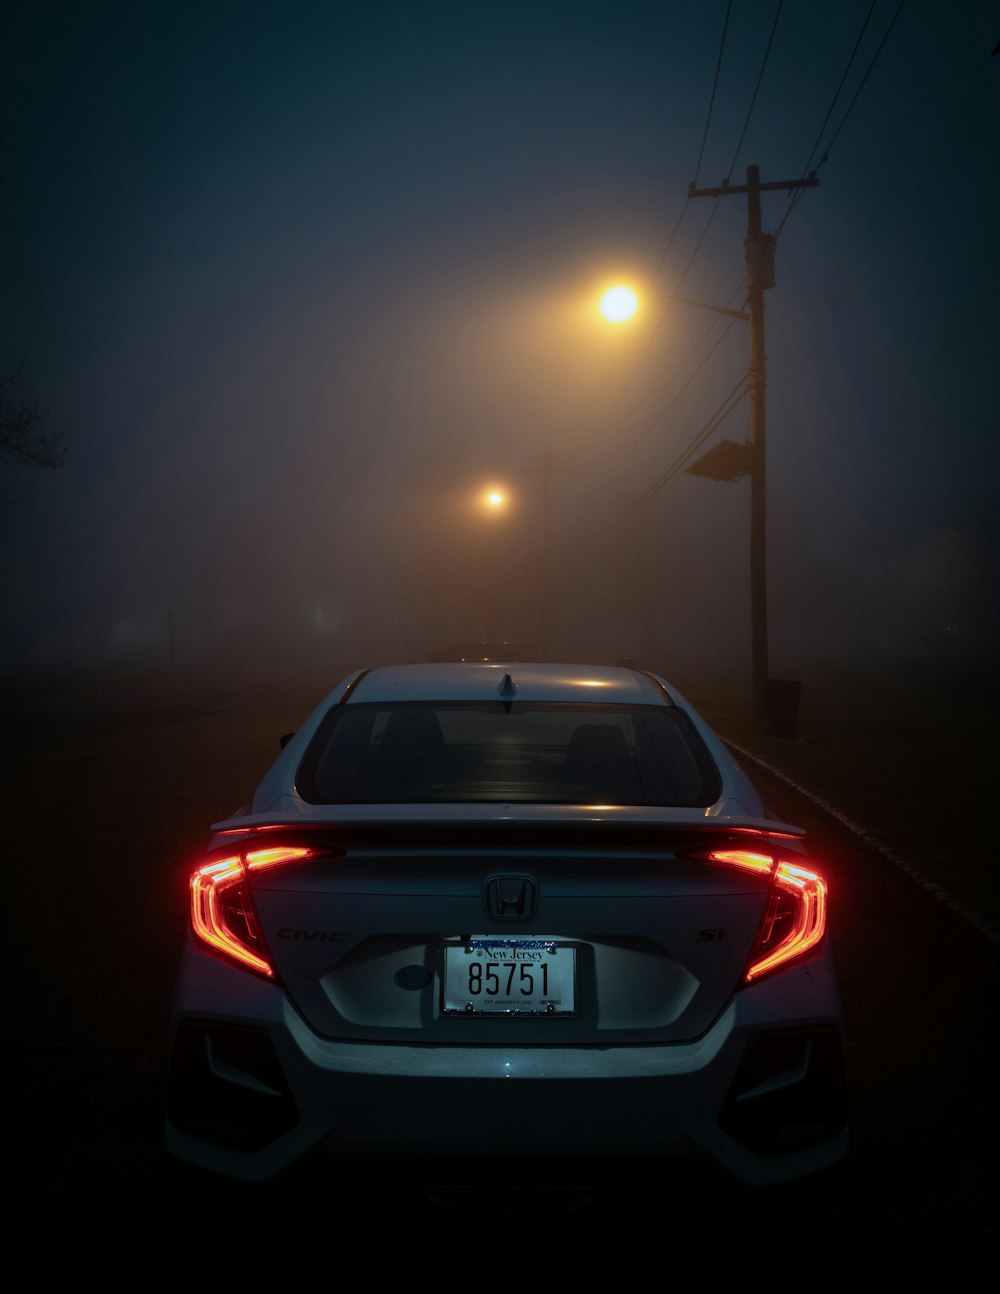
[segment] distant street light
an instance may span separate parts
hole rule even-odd
[[[467,496],[475,533],[479,536],[472,551],[476,556],[473,600],[482,625],[484,641],[494,641],[497,637],[497,619],[499,614],[504,576],[503,552],[509,540],[509,523],[512,511],[517,508],[517,497],[502,482],[489,484],[481,484]]]

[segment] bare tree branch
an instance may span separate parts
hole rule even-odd
[[[54,469],[62,467],[64,456],[60,438],[46,435],[41,428],[44,416],[34,398],[21,394],[20,373],[16,372],[0,383],[0,454],[26,466]]]

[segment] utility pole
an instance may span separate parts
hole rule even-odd
[[[541,475],[543,498],[542,525],[542,546],[540,570],[539,622],[540,626],[540,653],[544,661],[548,655],[547,631],[548,611],[548,575],[550,540],[550,476],[557,471],[567,471],[573,463],[568,455],[555,452],[550,452],[535,456],[529,460],[528,472]]]
[[[760,195],[764,191],[786,191],[816,186],[819,182],[814,172],[804,179],[761,183],[759,165],[749,165],[746,185],[731,185],[725,180],[719,188],[696,189],[692,181],[688,197],[718,197],[747,193],[748,217],[747,237],[745,242],[749,317],[751,337],[750,368],[751,421],[750,438],[751,464],[751,520],[750,543],[753,717],[754,727],[759,731],[767,728],[766,698],[769,672],[766,573],[766,420],[765,415],[766,361],[764,315],[764,290],[775,286],[774,268],[775,236],[762,232]]]

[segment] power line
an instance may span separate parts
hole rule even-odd
[[[715,74],[703,136],[695,172],[695,184],[699,176],[709,132],[722,63],[732,5],[732,0],[728,0],[717,59]]]
[[[617,467],[646,439],[680,398],[701,371],[737,321],[732,318],[693,371],[676,391],[665,407],[660,410],[638,438],[609,463],[609,467]],[[710,335],[718,326],[723,316],[719,315],[708,327],[682,363],[686,363],[691,360]],[[728,300],[727,307],[745,290],[742,282]],[[624,436],[632,428],[642,415],[641,413],[621,431]]]
[[[695,170],[697,175],[699,174],[707,142],[718,86],[732,5],[732,0],[728,0],[716,63],[713,85],[710,97],[698,160]],[[654,284],[667,259],[688,208],[689,199],[685,196],[685,201],[679,213],[670,237],[650,280],[650,287]]]
[[[699,173],[705,149],[711,121],[714,104],[718,86],[730,15],[732,6],[730,1],[727,7],[716,67],[715,76],[703,136],[696,172]],[[709,215],[689,259],[676,284],[678,289],[682,286],[699,253],[719,205],[718,200]],[[660,273],[678,233],[690,199],[687,195],[665,249],[650,280],[651,287]],[[754,103],[773,40],[778,18],[782,9],[783,0],[779,0],[776,14],[767,48],[758,78],[757,85],[747,116],[743,131],[744,135],[748,126]],[[633,372],[636,372],[644,361],[652,346],[652,339],[650,339],[638,360]],[[635,444],[616,460],[614,466],[621,462],[635,447]],[[640,438],[638,444],[649,434],[655,424],[655,421]],[[706,331],[698,345],[705,340],[711,332],[714,325]],[[676,400],[690,382],[684,384],[677,393]],[[713,353],[719,343],[717,342],[707,354]],[[735,292],[727,304],[731,304],[736,295]],[[741,135],[740,146],[742,145],[743,136]],[[669,409],[675,401],[666,407]],[[693,349],[697,350],[697,346]],[[658,416],[662,417],[662,413]]]
[[[731,177],[740,153],[751,119],[769,59],[783,6],[783,0],[778,1],[768,40],[758,73],[757,79],[737,146],[727,174],[727,180]],[[697,258],[709,229],[713,222],[719,207],[718,199],[710,211],[701,234],[678,283],[678,288],[682,285]],[[697,187],[697,173],[696,178],[690,187]],[[722,51],[720,47],[719,63],[721,67]],[[699,173],[702,159],[700,155],[698,166]],[[706,143],[703,139],[702,154]],[[706,138],[709,130],[706,122]],[[718,81],[718,67],[715,80]],[[723,45],[725,41],[725,31],[723,37]],[[727,26],[729,15],[727,10]],[[713,103],[715,93],[713,88]]]
[[[622,519],[627,519],[639,512],[681,470],[695,452],[735,409],[750,390],[747,374],[743,374],[706,425],[698,433],[673,463],[640,497]]]
[[[618,528],[645,507],[659,491],[682,469],[692,456],[734,410],[749,391],[748,375],[743,374],[732,390],[709,420],[663,474],[654,482],[632,506],[597,532],[592,526],[588,528],[587,539],[603,538]],[[580,540],[573,540],[574,546]]]
[[[778,0],[777,6],[768,42],[758,74],[756,85],[752,96],[738,144],[727,174],[727,179],[731,178],[737,162],[747,132],[773,44],[783,5],[783,0]]]
[[[721,71],[732,7],[732,0],[727,1],[713,81],[698,160],[695,170],[697,176],[700,172],[711,124]],[[688,209],[690,199],[687,194],[663,252],[650,277],[648,290],[652,291],[675,242]],[[631,379],[643,365],[653,345],[652,335],[629,373],[621,388],[608,407],[601,421],[606,422],[621,399]],[[715,214],[718,204],[716,203],[676,284],[677,289],[682,286],[699,252]],[[594,408],[602,393],[599,389],[591,399],[590,408]],[[778,13],[784,0],[779,0]]]
[[[817,173],[828,159],[831,150],[853,109],[907,1],[901,0],[854,94],[815,169]],[[871,4],[823,123],[818,134],[802,174],[805,178],[833,112],[876,7],[877,0],[872,0]],[[787,209],[776,231],[776,237],[780,234],[805,191],[800,189],[792,193]]]
[[[852,111],[886,43],[891,32],[905,5],[906,0],[901,0],[879,45],[875,52],[860,84],[825,151],[819,165],[826,161],[830,151]]]
[[[759,67],[754,89],[745,117],[744,122],[728,174],[731,176],[744,143],[759,95],[774,46],[777,29],[783,12],[784,0],[777,0],[774,16],[772,20],[766,47]],[[727,41],[728,28],[730,21],[732,6],[731,1],[726,6],[723,24],[721,40],[719,40],[719,47],[712,91],[710,95],[708,115],[706,113],[705,128],[702,137],[700,150],[696,168],[696,175],[700,175],[701,167],[704,162],[705,151],[713,116],[715,103],[721,81],[722,63]],[[706,354],[699,365],[675,392],[665,409],[661,410],[633,444],[629,446],[613,460],[612,466],[617,466],[650,435],[664,416],[680,398],[692,381],[718,349],[718,345],[722,342],[723,336],[728,333],[728,328],[724,334],[718,338]],[[872,4],[856,39],[853,51],[834,96],[815,143],[811,151],[809,161],[810,163],[819,147],[821,140],[835,109],[850,70],[853,65],[872,17],[877,1],[872,0]],[[900,3],[875,55],[865,72],[863,80],[842,117],[824,155],[823,160],[827,159],[830,150],[854,107],[865,82],[870,74],[879,54],[884,46],[892,28],[897,20],[906,0],[900,0]],[[678,287],[682,286],[699,255],[718,209],[721,198],[717,198],[701,232],[696,244],[678,281]],[[649,500],[677,473],[693,452],[692,448],[682,455],[675,462],[658,480],[656,485],[641,498],[635,506],[635,511],[646,505]],[[670,252],[687,209],[688,203],[686,202],[681,210],[668,243],[656,268],[655,277],[660,273]],[[802,190],[806,185],[802,184],[801,188],[796,188],[792,200],[789,204],[788,210],[781,225],[785,223],[796,202],[801,198]],[[713,420],[708,427],[701,431],[696,438],[694,448],[705,442],[703,438],[719,424]],[[688,361],[706,341],[714,329],[707,329],[688,357]],[[636,369],[645,360],[652,346],[652,338],[639,360],[639,364],[636,364]],[[801,180],[805,181],[807,172],[809,172],[809,162]],[[688,201],[690,201],[691,192],[688,192]],[[633,419],[632,427],[638,419]],[[743,290],[742,284],[737,291]],[[735,299],[736,293],[731,299]],[[692,186],[696,184],[692,181]]]
[[[873,0],[856,39],[840,80],[802,172],[803,177],[808,173],[851,69],[853,65],[864,36],[875,10],[878,0]],[[779,234],[801,196],[801,191],[796,191],[791,195],[785,215],[778,227]]]
[[[758,73],[757,79],[734,156],[727,177],[731,177],[747,132],[769,59],[783,6],[783,0],[778,0],[768,40]],[[701,170],[721,69],[731,11],[731,2],[727,7],[717,62],[714,83],[695,175]],[[731,323],[709,351],[702,362],[688,380],[679,389],[674,398],[640,437],[613,465],[617,465],[650,434],[658,421],[673,405],[717,348],[729,330]],[[719,207],[721,199],[716,199],[696,244],[676,285],[678,289],[682,286],[698,255]],[[655,278],[664,263],[680,226],[680,218],[656,270]],[[726,304],[730,305],[742,288],[742,283]],[[715,324],[705,332],[698,346],[707,338]],[[650,349],[647,345],[643,360]],[[687,209],[686,201],[681,216]]]
[[[680,277],[675,287],[680,288],[683,284],[697,257],[717,211],[719,203],[715,203],[707,219],[697,242]]]
[[[749,124],[753,114],[754,105],[761,87],[767,66],[768,58],[770,58],[771,50],[774,45],[775,34],[779,21],[783,7],[784,0],[779,0],[775,13],[774,21],[772,21],[771,26],[770,38],[768,38],[767,45],[761,64],[761,68],[758,72],[757,81],[744,123],[743,131],[740,136],[740,140],[736,147],[736,152],[730,168],[730,177],[740,153]],[[816,151],[819,147],[819,143],[831,116],[839,98],[846,79],[854,62],[856,55],[864,37],[864,33],[871,21],[872,15],[875,10],[877,0],[872,0],[872,4],[868,11],[867,17],[865,17],[864,22],[857,38],[856,37],[854,48],[849,61],[842,76],[840,84],[828,110],[818,136],[810,154],[809,161],[806,165],[806,171],[803,172],[802,179],[804,182],[809,174],[809,164],[815,156]],[[881,42],[871,60],[860,84],[846,110],[842,117],[832,138],[824,152],[823,159],[826,160],[833,145],[854,108],[860,94],[873,68],[885,45],[890,33],[898,19],[906,0],[900,0],[898,7],[882,38]],[[692,449],[677,460],[660,479],[650,492],[646,493],[635,506],[635,510],[647,505],[646,504],[662,487],[669,480],[677,473],[690,456],[694,449]],[[702,230],[701,236],[683,273],[680,282],[683,282],[683,278],[687,276],[688,271],[695,260],[710,226],[718,209],[719,203],[723,199],[717,198],[710,213],[709,218]],[[690,386],[691,381],[713,354],[722,338],[719,338],[713,347],[704,358],[699,366],[683,386],[679,390],[666,411],[670,408],[688,386]],[[779,229],[784,225],[798,200],[808,186],[804,184],[794,190],[792,201],[790,201],[787,213],[784,218]],[[722,47],[724,47],[724,38],[726,38],[726,27],[728,27],[728,18],[730,18],[730,9],[727,8],[726,17],[726,26],[723,27],[723,37],[722,46],[719,50],[719,64],[715,73],[715,87],[713,87],[713,103],[714,105],[715,88],[718,84],[719,69],[722,61]],[[705,436],[720,423],[715,422],[710,425],[710,431],[701,431],[695,442],[695,448],[701,444]],[[705,141],[708,136],[708,122],[706,122],[705,133],[705,140],[702,140],[701,153],[699,156],[699,171],[700,169],[703,156],[704,158]],[[653,422],[634,445],[642,444],[642,441],[651,433],[657,422]],[[632,450],[626,450],[626,455],[622,455],[624,458]],[[618,458],[616,462],[621,462],[622,458]]]
[[[848,76],[853,65],[864,36],[879,0],[872,0],[868,13],[861,27],[837,88],[802,172],[803,176],[808,173]]]
[[[783,7],[783,0],[778,0],[765,49],[758,72],[756,82],[733,159],[729,169],[729,177],[735,167],[747,133],[772,50]],[[719,84],[732,6],[731,1],[727,4],[717,59],[712,91],[696,169],[696,177],[700,172],[703,161]],[[614,460],[612,466],[618,466],[651,432],[691,383],[728,333],[728,327],[707,353],[700,364],[677,391],[667,407],[658,414],[636,441]],[[719,206],[720,198],[716,200],[696,244],[678,281],[677,288],[681,287],[697,258]],[[660,271],[674,241],[687,206],[685,202],[666,249],[657,267],[656,274]],[[705,333],[691,354],[707,339],[715,325],[713,324]],[[640,363],[644,360],[651,346],[650,340],[640,358]],[[741,284],[730,298],[730,304],[742,289]],[[674,473],[669,471],[663,483]],[[696,187],[696,180],[691,183],[690,189]]]
[[[710,96],[696,173],[699,172],[707,141],[716,97],[733,0],[728,0],[717,58],[712,90]],[[688,209],[690,198],[686,195],[666,245],[655,268],[650,277],[648,290],[652,291],[675,242]],[[696,256],[712,219],[713,210],[677,285],[681,286]],[[629,374],[637,373],[645,360],[652,346],[652,337]],[[627,382],[608,408],[606,418],[621,398]],[[597,401],[599,393],[591,400],[591,408]]]

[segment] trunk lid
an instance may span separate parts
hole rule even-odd
[[[765,910],[770,877],[696,857],[719,848],[775,849],[756,829],[700,822],[683,825],[496,826],[355,826],[313,835],[309,842],[321,853],[307,862],[253,874],[253,896],[264,935],[287,993],[314,1030],[329,1038],[421,1044],[616,1045],[687,1040],[702,1034],[726,1006],[741,976]],[[793,835],[782,835],[781,847],[799,852]],[[539,974],[552,975],[545,996]]]

